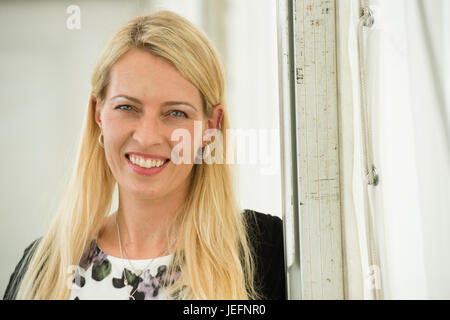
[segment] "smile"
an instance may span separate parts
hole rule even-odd
[[[155,175],[162,171],[166,167],[170,160],[171,159],[161,160],[149,159],[145,159],[132,155],[131,156],[127,154],[126,156],[127,162],[134,172],[140,175],[151,176]]]
[[[129,155],[129,160],[134,164],[141,166],[139,167],[147,168],[160,167],[165,163],[169,160],[168,159],[164,160],[145,159],[143,158],[132,155],[130,157]]]

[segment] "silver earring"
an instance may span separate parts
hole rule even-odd
[[[211,156],[211,147],[209,142],[208,145],[207,143],[203,149],[203,157],[206,153],[207,156]]]
[[[104,145],[102,141],[102,134],[100,134],[98,140],[101,147],[104,148]]]

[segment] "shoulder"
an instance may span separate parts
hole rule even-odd
[[[268,214],[263,213],[248,209],[244,209],[244,215],[246,218],[247,222],[251,224],[251,227],[255,227],[255,223],[259,229],[261,227],[264,229],[269,229],[273,228],[278,229],[282,228],[282,221],[279,217]]]
[[[278,217],[248,209],[244,209],[244,214],[250,239],[258,244],[266,246],[278,246],[282,243],[283,239],[283,227],[282,220]]]
[[[26,247],[20,260],[10,277],[6,291],[5,291],[3,299],[6,300],[15,300],[20,285],[24,275],[28,268],[29,263],[39,243],[42,238],[37,238],[39,239],[34,240],[30,245]]]
[[[244,212],[250,244],[252,248],[256,267],[255,281],[265,299],[286,299],[286,285],[285,272],[284,249],[283,224],[282,220],[278,217],[246,209]]]

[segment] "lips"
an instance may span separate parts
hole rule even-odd
[[[158,160],[162,160],[164,161],[164,165],[165,164],[171,160],[167,158],[165,159],[158,159]],[[131,162],[131,159],[129,154],[125,154],[126,159]],[[144,158],[147,159],[156,160],[155,158]]]
[[[160,155],[152,154],[148,154],[137,152],[129,152],[131,153],[126,153],[125,156],[128,159],[130,159],[130,156],[133,155],[137,157],[142,158],[145,160],[151,159],[149,160],[162,160],[166,162],[171,159]]]
[[[162,165],[158,167],[144,168],[137,164],[134,164],[127,156],[127,162],[131,169],[137,174],[143,176],[154,176],[160,173],[164,168],[168,166],[168,161],[169,163],[170,159],[167,159]]]

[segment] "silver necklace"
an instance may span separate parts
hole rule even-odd
[[[154,261],[156,257],[152,259],[148,265],[142,269],[135,269],[131,262],[125,253],[126,260],[127,260],[129,265],[138,278],[139,277],[140,277],[142,273],[150,267]],[[123,254],[121,241],[120,232],[117,219],[117,213],[115,219],[117,232],[119,245],[121,256],[122,260],[124,255],[125,254]],[[122,276],[123,276],[125,286],[129,285],[125,272],[125,268],[124,268]],[[134,296],[132,295],[136,292],[137,288],[137,286],[133,291],[129,293],[129,297],[133,300],[135,300]],[[166,248],[158,254],[157,257],[161,256],[161,255],[167,251],[167,248]]]

